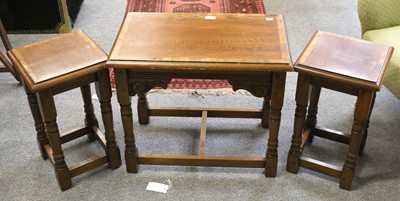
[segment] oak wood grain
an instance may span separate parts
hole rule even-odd
[[[291,60],[285,29],[282,15],[248,14],[244,15],[238,14],[202,14],[132,13],[128,13],[118,35],[112,51],[109,57],[109,65],[114,67],[143,68],[150,66],[155,69],[168,69],[172,71],[177,69],[196,70],[207,70],[254,71],[269,71],[273,65],[277,66],[275,70],[288,71],[293,70],[290,66]],[[205,16],[215,16],[216,20],[206,20]],[[250,65],[233,65],[238,63]],[[155,66],[154,62],[161,62]]]
[[[83,31],[78,30],[69,34],[59,36],[43,41],[12,49],[11,51],[13,55],[18,58],[20,65],[25,67],[23,69],[27,73],[34,84],[46,81],[47,80],[74,72],[102,62],[106,60],[107,56]]]
[[[340,79],[340,81],[364,87],[365,86],[377,90],[381,88],[384,73],[389,62],[393,51],[393,47],[362,40],[327,32],[317,31],[313,36],[308,44],[295,63],[296,69],[297,71],[309,74],[314,74],[321,77],[336,79]]]
[[[375,98],[376,92],[381,88],[384,75],[389,61],[393,52],[393,48],[389,46],[368,42],[348,37],[326,32],[317,31],[311,39],[295,64],[295,69],[299,74],[296,93],[296,107],[294,128],[292,138],[292,143],[289,153],[287,163],[287,171],[294,173],[298,172],[300,166],[315,171],[335,177],[340,178],[339,187],[348,190],[350,189],[355,174],[356,164],[358,157],[363,152],[368,131],[370,117]],[[354,111],[354,119],[350,134],[326,128],[317,127],[317,118],[319,97],[321,92],[321,88],[325,88],[355,96],[357,97]],[[342,168],[317,160],[302,156],[303,149],[307,141],[311,142],[314,136],[350,145]],[[307,120],[305,123],[306,113],[307,115]]]
[[[139,164],[180,165],[234,167],[256,167],[265,169],[264,174],[269,177],[277,176],[278,137],[286,76],[286,72],[293,70],[283,17],[279,15],[245,14],[157,13],[128,13],[125,18],[112,49],[106,65],[115,69],[117,93],[125,135],[125,156],[127,172],[137,173]],[[245,89],[255,96],[264,99],[262,109],[227,108],[150,107],[145,94],[154,87],[166,88],[172,78],[207,79],[227,79],[234,90]],[[202,117],[201,136],[199,148],[199,156],[139,155],[136,147],[133,129],[133,122],[130,96],[138,95],[138,119],[140,124],[148,124],[151,116],[163,116]],[[210,156],[205,156],[206,117],[241,118],[257,118],[262,119],[262,125],[270,128],[265,158]],[[214,15],[214,20],[204,19]]]
[[[34,119],[37,138],[43,159],[50,159],[55,171],[58,184],[63,191],[73,187],[71,178],[108,163],[109,168],[113,169],[118,168],[121,164],[120,152],[116,141],[113,126],[112,111],[110,102],[111,94],[109,72],[105,65],[107,54],[97,46],[83,31],[79,30],[74,32],[17,48],[10,49],[7,54],[11,62],[10,64],[4,54],[0,54],[1,61],[7,66],[14,67],[21,77],[27,96],[32,115]],[[58,128],[56,106],[54,99],[55,95],[80,87],[84,105],[84,125],[61,134]],[[98,140],[104,149],[103,155],[93,157],[71,166],[67,166],[61,144],[83,137],[86,133],[90,140]],[[98,94],[105,133],[103,134],[99,129],[92,102],[90,85],[95,83]],[[3,39],[8,39],[3,29],[0,33]]]

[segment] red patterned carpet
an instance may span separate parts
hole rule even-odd
[[[128,0],[127,12],[155,12],[178,13],[183,13],[181,12],[190,13],[265,13],[265,11],[262,0]]]
[[[128,0],[126,12],[155,12],[178,13],[266,13],[262,0]],[[231,87],[227,80],[216,80],[182,79],[173,79],[168,86],[169,89],[204,89],[227,88]],[[112,86],[115,86],[113,73],[111,70],[111,78]]]

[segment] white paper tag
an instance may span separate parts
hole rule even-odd
[[[208,20],[216,20],[216,16],[205,16],[205,19]]]
[[[92,100],[99,100],[97,94],[93,94],[92,96]]]
[[[266,18],[266,21],[273,21],[273,18]]]
[[[149,182],[148,187],[147,185],[146,190],[151,191],[153,191],[163,193],[167,193],[168,189],[169,189],[169,185],[159,183],[155,182]]]

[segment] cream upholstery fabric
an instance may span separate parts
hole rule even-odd
[[[387,87],[400,101],[400,0],[358,0],[358,13],[361,24],[363,36],[363,39],[392,46],[395,49],[384,78],[384,86]]]

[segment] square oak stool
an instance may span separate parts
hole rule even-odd
[[[298,172],[300,166],[315,171],[335,177],[340,179],[340,188],[349,189],[353,180],[357,158],[364,148],[369,120],[374,102],[376,92],[380,90],[382,83],[384,73],[393,51],[392,47],[373,43],[325,32],[316,32],[298,59],[295,64],[295,71],[299,72],[296,93],[296,108],[292,141],[288,157],[287,166],[287,171],[294,173]],[[337,131],[316,127],[316,121],[317,107],[321,88],[325,88],[351,95],[357,96],[354,114],[354,120],[350,135]],[[314,135],[320,137],[349,145],[346,159],[342,168],[313,159],[302,156],[302,152],[307,141],[311,142]]]
[[[49,158],[54,167],[59,186],[63,190],[69,189],[72,185],[71,178],[107,163],[110,168],[114,169],[120,166],[121,162],[119,149],[116,143],[113,127],[112,111],[110,100],[112,95],[110,86],[108,70],[104,67],[108,55],[101,49],[82,31],[74,32],[22,47],[12,49],[7,53],[19,74],[20,74],[27,93],[32,114],[34,118],[39,143],[43,158],[45,159]],[[85,119],[85,125],[75,129],[67,133],[60,134],[56,120],[57,114],[53,96],[80,87],[84,103]],[[105,150],[104,154],[92,157],[71,167],[67,166],[62,149],[61,144],[65,143],[85,135],[86,133],[92,141],[97,139]],[[98,128],[98,122],[95,116],[91,99],[90,84],[95,83],[101,106],[101,110],[105,131],[105,137]]]
[[[281,109],[283,105],[286,73],[293,70],[283,17],[279,15],[251,14],[242,15],[238,14],[170,13],[132,13],[126,15],[108,60],[107,65],[114,67],[118,101],[121,108],[121,117],[124,129],[126,146],[125,153],[126,166],[128,172],[137,173],[140,164],[155,165],[200,166],[227,167],[263,168],[265,176],[272,177],[276,176],[278,153],[278,139],[281,116]],[[155,87],[166,88],[172,78],[185,79],[221,79],[228,80],[234,90],[243,89],[264,100],[262,109],[254,108],[158,107],[149,107],[146,95],[148,91]],[[138,100],[137,105],[139,124],[148,124],[151,116],[201,117],[200,141],[198,155],[138,154],[133,129],[133,122],[130,96],[137,96]],[[261,119],[261,123],[264,128],[270,127],[266,153],[259,157],[215,156],[205,155],[207,117],[236,118],[252,118]]]

